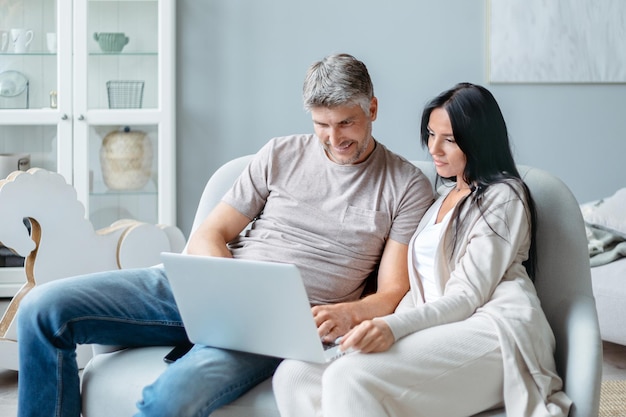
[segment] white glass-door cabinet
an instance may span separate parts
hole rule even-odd
[[[108,226],[116,220],[130,218],[151,223],[175,225],[175,49],[175,0],[5,0],[0,3],[0,168],[6,160],[19,158],[20,168],[39,167],[62,174],[74,187],[88,217],[96,229]],[[0,297],[12,297],[25,280],[19,259],[8,255],[6,248],[0,247]],[[0,169],[1,178],[7,175]]]

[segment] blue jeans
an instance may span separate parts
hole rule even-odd
[[[20,361],[18,392],[18,417],[37,416],[79,417],[81,410],[80,384],[75,352],[76,344],[92,344],[133,346],[174,345],[187,341],[187,337],[166,276],[161,267],[106,272],[58,280],[33,288],[21,302],[18,312],[18,341]],[[196,345],[188,354],[174,363],[151,385],[144,389],[142,400],[138,402],[139,416],[206,416],[219,407],[232,401],[271,375],[281,360],[275,358]]]

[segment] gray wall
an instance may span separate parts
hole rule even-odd
[[[623,163],[626,153],[625,85],[523,85],[487,84],[486,0],[392,0],[385,2],[366,0],[319,0],[314,2],[297,0],[178,0],[177,5],[177,146],[178,226],[188,235],[199,196],[206,181],[215,169],[232,158],[254,152],[273,136],[312,131],[310,116],[303,111],[300,94],[304,73],[311,62],[333,52],[350,52],[368,65],[380,103],[378,119],[374,126],[374,136],[388,147],[410,159],[425,159],[427,154],[418,143],[418,126],[422,107],[430,98],[461,80],[486,85],[498,99],[508,124],[517,161],[547,170],[563,179],[580,202],[603,198],[626,185]]]

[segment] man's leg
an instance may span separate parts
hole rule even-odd
[[[156,382],[144,389],[143,398],[138,404],[140,412],[137,416],[177,417],[182,416],[207,416],[224,404],[230,403],[256,385],[271,376],[281,360],[276,358],[197,345],[184,356],[169,366]]]
[[[176,344],[186,340],[186,335],[166,277],[161,267],[141,269],[113,271],[57,280],[34,288],[22,301],[18,311],[18,338],[20,362],[18,392],[18,413],[19,417],[36,416],[79,417],[81,405],[79,379],[75,351],[76,345],[93,343],[131,346]]]

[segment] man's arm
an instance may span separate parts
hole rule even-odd
[[[380,261],[378,276],[378,287],[376,293],[354,302],[315,306],[312,309],[319,333],[325,341],[332,341],[345,334],[353,327],[365,320],[386,315],[393,312],[402,298],[409,289],[407,257],[408,245],[389,239],[386,244]]]
[[[232,257],[232,254],[226,245],[241,233],[251,220],[247,217],[226,203],[220,202],[209,214],[195,232],[191,235],[187,249],[187,254],[223,257]]]

